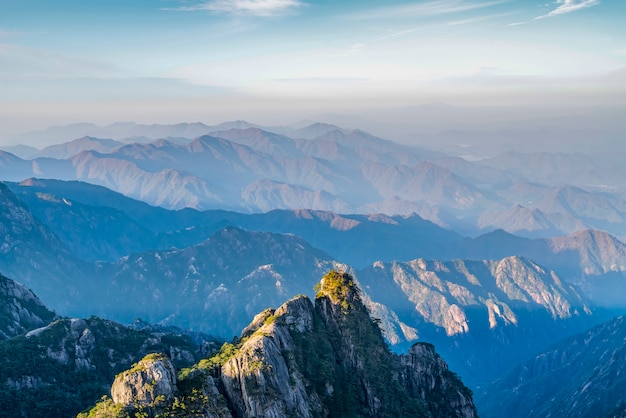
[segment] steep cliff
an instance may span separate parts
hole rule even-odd
[[[0,274],[0,340],[7,339],[31,330],[48,324],[56,317],[55,313],[48,310],[32,291],[12,280],[7,278]]]
[[[176,373],[174,367],[169,359],[162,354],[154,353],[145,357],[131,369],[120,374],[116,378],[111,388],[111,396],[114,402],[118,404],[124,404],[135,403],[148,405],[160,400],[166,401],[172,398],[176,382]]]
[[[471,393],[447,367],[429,344],[415,344],[407,355],[398,356],[389,351],[378,325],[361,301],[360,292],[351,275],[331,271],[319,283],[314,305],[306,296],[298,296],[276,309],[268,309],[257,315],[249,326],[244,329],[241,338],[226,344],[215,355],[179,372],[175,390],[165,393],[155,402],[145,402],[143,395],[122,399],[117,395],[119,386],[132,387],[135,394],[145,394],[148,390],[136,387],[137,373],[126,372],[116,378],[114,399],[104,399],[85,416],[123,416],[128,413],[139,412],[152,416],[253,417],[412,417],[416,416],[451,417],[476,417]],[[157,378],[150,383],[153,389],[160,384]]]

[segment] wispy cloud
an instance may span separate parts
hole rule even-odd
[[[535,17],[531,20],[539,20],[564,14],[587,8],[601,4],[601,0],[556,0],[555,5],[556,3],[557,7],[549,12],[545,14]],[[511,27],[515,26],[524,25],[531,21],[520,21],[518,22],[514,22],[506,25],[507,27]],[[548,4],[544,5],[548,7]]]
[[[546,14],[537,17],[534,19],[542,19],[559,15],[565,14],[598,5],[602,2],[599,0],[556,0],[556,4],[558,4],[558,7]]]
[[[287,13],[303,6],[303,2],[299,0],[211,0],[207,1],[203,1],[190,5],[183,6],[176,8],[163,9],[165,10],[186,11],[206,11],[214,13],[222,13],[240,15],[246,15],[261,16],[265,17],[279,15]]]
[[[347,53],[353,53],[360,52],[370,45],[379,42],[408,35],[416,31],[421,27],[415,27],[400,31],[390,31],[389,34],[363,42],[355,43],[348,49]],[[486,20],[509,16],[519,13],[516,11],[503,13],[479,16],[467,19],[452,21],[440,24],[432,25],[430,26],[449,26],[466,25],[476,23]]]
[[[507,24],[506,26],[509,27],[518,26],[528,24],[528,21],[518,21],[520,22],[515,22]]]
[[[448,22],[444,25],[449,26],[463,25],[476,23],[492,19],[500,18],[501,17],[505,17],[517,14],[518,12],[514,11],[510,12],[479,16],[476,17],[465,19]]]
[[[382,36],[371,40],[366,42],[361,42],[353,44],[348,50],[349,53],[353,53],[360,52],[368,46],[372,44],[394,38],[400,37],[411,33],[416,31],[416,28],[409,29],[397,32],[394,31],[387,35]]]
[[[378,8],[355,14],[352,17],[356,19],[373,19],[406,16],[414,17],[419,16],[432,16],[441,15],[464,12],[498,5],[511,2],[511,0],[476,1],[458,0],[432,0],[425,2],[415,2],[415,3]]]

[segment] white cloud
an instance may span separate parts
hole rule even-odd
[[[168,10],[189,11],[207,11],[215,13],[226,13],[240,15],[271,16],[283,14],[304,5],[300,0],[212,0],[200,2],[196,4]]]
[[[534,19],[541,19],[551,17],[568,13],[572,12],[586,8],[598,5],[601,3],[600,0],[557,0],[556,3],[558,6],[557,8],[544,15],[539,16]]]

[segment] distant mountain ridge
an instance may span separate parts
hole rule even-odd
[[[232,225],[254,230],[296,234],[304,238],[315,247],[322,248],[337,259],[357,267],[362,267],[375,261],[408,260],[420,257],[442,259],[464,258],[477,259],[499,259],[514,255],[528,257],[556,271],[565,278],[571,279],[626,271],[626,251],[622,242],[604,232],[591,230],[578,232],[566,237],[546,239],[530,239],[513,235],[501,230],[485,234],[475,238],[464,238],[450,231],[440,228],[416,215],[406,217],[381,215],[343,215],[326,211],[304,210],[277,210],[262,214],[247,214],[225,211],[198,211],[194,210],[170,211],[135,201],[106,189],[84,183],[32,179],[21,183],[8,183],[8,187],[27,203],[32,210],[62,237],[65,217],[78,215],[63,199],[85,209],[91,208],[90,222],[102,222],[94,219],[111,216],[111,211],[98,209],[102,207],[117,210],[116,218],[125,218],[125,225],[135,225],[129,230],[146,229],[155,234],[167,233],[157,238],[158,245],[150,245],[151,238],[144,243],[143,249],[167,248],[167,245],[186,246],[197,244],[225,225]],[[99,237],[106,238],[107,230],[95,228]],[[353,242],[350,246],[341,245],[339,239]],[[139,244],[143,235],[134,233]],[[63,239],[67,242],[77,239],[70,236]],[[124,234],[123,229],[118,229],[118,234]]]
[[[309,210],[276,210],[263,214],[247,214],[225,211],[208,211],[202,212],[190,209],[171,211],[147,205],[100,187],[78,182],[65,182],[31,179],[18,184],[12,183],[7,184],[23,201],[27,202],[33,213],[46,222],[67,245],[72,246],[87,259],[113,260],[132,251],[144,251],[150,249],[165,249],[172,246],[180,248],[200,243],[227,224],[252,230],[282,233],[293,233],[304,238],[315,247],[323,248],[337,259],[359,267],[381,259],[411,259],[425,254],[434,258],[438,247],[457,241],[461,238],[458,234],[445,230],[418,216],[356,215],[341,215],[332,212]],[[65,228],[70,218],[79,232]],[[342,241],[351,241],[351,246],[345,246]]]
[[[575,283],[583,288],[588,297],[603,306],[623,306],[610,287],[620,289],[626,269],[626,246],[614,237],[599,231],[582,231],[567,237],[544,239],[529,239],[497,231],[473,239],[465,238],[437,226],[415,215],[408,217],[380,215],[341,215],[331,212],[305,210],[269,212],[265,214],[246,214],[224,211],[209,211],[203,212],[187,209],[180,211],[169,211],[136,201],[99,187],[81,183],[40,180],[30,180],[19,184],[9,183],[9,187],[21,197],[36,216],[44,221],[60,240],[55,246],[65,246],[85,260],[97,260],[112,261],[131,252],[187,247],[199,244],[224,227],[229,225],[250,230],[295,234],[302,237],[314,247],[321,248],[335,259],[359,269],[378,261],[406,261],[420,258],[446,260],[465,258],[476,260],[498,260],[511,256],[527,257],[556,272],[563,280]],[[19,278],[22,272],[14,272]],[[83,204],[92,201],[95,205]],[[74,228],[66,228],[71,223]]]
[[[87,136],[85,136],[69,142],[61,144],[49,146],[39,151],[29,159],[47,157],[45,158],[68,159],[83,151],[93,150],[102,153],[106,153],[124,144],[121,142],[110,139],[104,139]]]
[[[4,184],[0,182],[0,272],[17,280],[21,283],[35,290],[45,303],[55,310],[69,306],[72,302],[68,296],[75,295],[85,280],[82,274],[86,271],[87,265],[75,257],[53,232],[40,221],[34,217],[28,207],[11,192]]]
[[[528,259],[514,256],[497,260],[485,261],[455,260],[446,262],[420,259],[404,262],[378,263],[354,273],[366,293],[379,308],[373,307],[372,311],[381,317],[390,337],[396,338],[395,344],[403,347],[418,339],[435,343],[439,350],[468,383],[485,382],[545,346],[548,341],[554,342],[563,337],[584,329],[596,321],[584,295],[572,286],[562,281],[554,272],[546,270]],[[515,350],[508,350],[509,346],[515,346]]]
[[[22,148],[33,160],[23,160],[4,151],[0,163],[0,180],[19,181],[31,176],[86,181],[104,186],[149,203],[169,208],[223,209],[248,212],[263,212],[275,209],[311,209],[350,213],[384,212],[391,215],[407,215],[413,212],[440,225],[471,234],[484,233],[499,228],[531,238],[545,238],[569,234],[584,229],[601,229],[621,238],[626,237],[626,196],[621,180],[626,173],[620,163],[620,158],[607,153],[509,153],[477,161],[448,156],[421,147],[398,144],[358,129],[350,130],[327,124],[315,123],[305,126],[261,127],[242,120],[211,126],[202,124],[146,125],[120,122],[103,128],[87,124],[55,128],[40,134],[52,138],[65,135],[66,142],[46,148],[35,155]]]

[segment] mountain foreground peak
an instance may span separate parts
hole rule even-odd
[[[471,393],[447,367],[430,344],[416,343],[406,355],[396,355],[389,351],[376,320],[371,318],[360,298],[360,291],[351,275],[333,270],[326,274],[318,286],[314,303],[306,296],[297,296],[276,309],[268,309],[258,314],[244,330],[241,337],[223,345],[215,355],[173,375],[170,360],[165,356],[153,356],[143,360],[131,369],[117,376],[112,388],[113,399],[105,399],[82,417],[121,416],[131,413],[142,413],[147,416],[262,417],[394,417],[425,416],[476,417]]]

